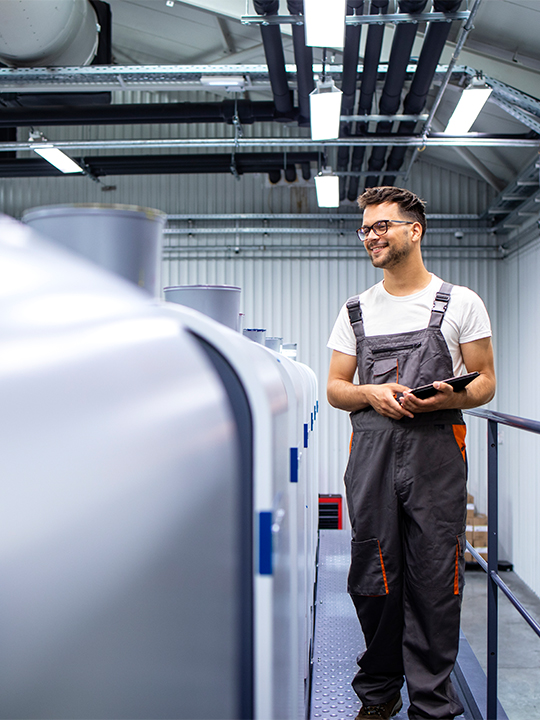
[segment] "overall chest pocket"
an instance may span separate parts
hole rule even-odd
[[[376,384],[380,384],[394,382],[398,382],[399,366],[398,358],[395,357],[385,358],[375,358],[373,365],[373,379]]]
[[[397,383],[401,382],[408,359],[411,353],[422,344],[418,343],[405,344],[389,348],[377,348],[372,351],[373,355],[372,375],[374,384]]]

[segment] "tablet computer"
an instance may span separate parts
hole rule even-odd
[[[463,375],[449,378],[441,381],[452,386],[455,391],[459,391],[466,387],[472,380],[479,376],[479,372],[474,372]],[[410,392],[420,399],[424,399],[435,395],[437,391],[431,383],[411,390]]]

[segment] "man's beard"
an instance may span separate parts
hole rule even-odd
[[[391,269],[400,263],[400,262],[410,254],[410,247],[406,245],[396,248],[388,245],[384,254],[384,258],[371,255],[370,258],[374,267]]]

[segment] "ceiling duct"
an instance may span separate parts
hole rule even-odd
[[[353,115],[356,92],[357,72],[361,31],[361,25],[346,25],[345,40],[343,55],[343,69],[341,89],[342,93],[341,115]],[[350,148],[345,146],[338,149],[337,171],[347,171],[349,167]],[[347,0],[347,15],[363,15],[364,0]],[[340,130],[340,137],[350,136],[352,127],[350,123],[341,123]],[[345,199],[347,176],[340,176],[340,201]]]
[[[55,126],[82,125],[186,123],[226,123],[232,125],[236,115],[242,125],[256,122],[269,122],[276,119],[276,111],[274,103],[269,101],[225,100],[221,102],[195,103],[168,103],[96,105],[72,107],[61,106],[33,108],[2,108],[0,115],[0,127],[17,127],[41,125]]]
[[[2,0],[0,11],[2,31],[0,38],[0,61],[12,67],[61,66],[80,66],[89,65],[96,55],[98,49],[99,35],[97,15],[89,0],[23,0],[19,2],[12,0]]]
[[[231,174],[231,155],[227,153],[217,154],[118,155],[106,156],[93,156],[74,158],[92,178],[120,175],[174,174]],[[253,173],[268,173],[273,183],[279,182],[283,170],[288,183],[296,180],[296,165],[300,166],[304,180],[309,180],[311,173],[310,164],[319,162],[319,152],[234,153],[235,169],[238,175]],[[67,177],[50,164],[40,158],[0,158],[0,177]]]
[[[405,80],[407,67],[418,27],[418,23],[404,23],[397,26],[393,39],[387,74],[379,105],[379,111],[381,115],[395,115],[401,103],[401,95]],[[374,146],[368,164],[368,170],[378,173],[383,167],[388,146]],[[398,0],[400,13],[416,14],[423,12],[428,0]],[[377,124],[377,135],[390,135],[392,128],[392,122],[384,121]],[[378,175],[371,175],[366,178],[366,187],[372,187],[378,184]]]
[[[357,112],[358,115],[366,115],[371,113],[376,84],[384,30],[384,24],[375,24],[369,26],[366,42],[361,86]],[[365,146],[355,146],[352,153],[351,172],[361,172],[365,151]],[[371,0],[370,14],[385,14],[388,9],[389,0]],[[358,195],[359,177],[351,176],[349,179],[348,196],[349,201],[355,201]],[[356,123],[355,135],[365,135],[367,131],[367,123]]]
[[[261,32],[270,81],[276,108],[276,120],[288,121],[295,119],[295,112],[293,104],[293,95],[288,85],[280,26],[271,24],[267,25],[262,24]],[[253,0],[255,11],[260,15],[274,15],[278,13],[279,7],[279,0]]]
[[[313,52],[311,47],[306,46],[305,41],[305,25],[292,24],[292,33],[297,74],[298,118],[298,125],[301,127],[310,127],[310,104],[309,95],[314,90],[315,86],[313,74]],[[288,11],[292,15],[303,15],[304,11],[304,5],[303,0],[287,0]]]
[[[430,23],[424,41],[415,74],[409,91],[404,102],[403,113],[409,115],[419,115],[424,108],[435,71],[449,34],[451,23]],[[405,147],[394,146],[389,156],[386,167],[386,171],[396,171],[400,169],[403,163],[406,151]],[[434,0],[434,8],[435,12],[453,13],[459,10],[462,0]],[[407,121],[399,124],[398,135],[412,135],[415,130],[416,123]],[[394,174],[383,177],[382,185],[393,185],[395,180]]]

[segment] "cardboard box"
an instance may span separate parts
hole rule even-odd
[[[475,547],[475,550],[480,553],[481,557],[485,560],[487,561],[487,547]],[[465,562],[476,562],[476,559],[474,558],[470,552],[466,551],[464,555],[465,557]]]
[[[488,541],[488,531],[487,526],[474,526],[473,539],[473,543],[472,543],[474,547],[487,547]]]
[[[474,503],[467,503],[467,517],[466,519],[467,525],[472,524],[473,524],[473,520],[475,516],[475,508]]]

